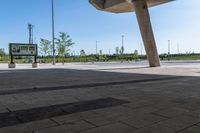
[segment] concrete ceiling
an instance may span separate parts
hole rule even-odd
[[[90,3],[99,10],[101,10],[109,12],[118,13],[131,12],[135,11],[134,6],[132,2],[132,0],[89,0]],[[148,5],[148,7],[150,7],[162,4],[173,1],[175,0],[146,0]]]

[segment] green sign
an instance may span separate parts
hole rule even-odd
[[[25,44],[15,43],[11,43],[9,44],[9,48],[10,52],[9,50],[11,56],[37,56],[38,52],[37,48],[37,44]]]

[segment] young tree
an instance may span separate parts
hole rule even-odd
[[[0,55],[1,57],[5,56],[5,52],[3,48],[2,50],[0,47]]]
[[[119,53],[119,47],[117,46],[115,50],[116,50],[116,55],[120,54]]]
[[[39,50],[40,48],[40,53],[44,56],[51,55],[52,51],[52,46],[51,41],[50,41],[46,39],[42,39],[41,37],[40,41]]]
[[[86,54],[83,48],[80,52],[80,61],[82,62],[86,62],[87,60]]]
[[[99,51],[100,55],[103,55],[103,51],[101,50]]]
[[[64,58],[66,56],[64,55],[69,55],[70,51],[70,47],[75,44],[74,43],[73,41],[72,43],[72,40],[68,34],[63,32],[60,32],[59,38],[56,38],[56,42],[58,55],[59,56]]]
[[[139,54],[138,50],[136,50],[135,49],[134,54],[138,56]]]
[[[124,46],[121,46],[121,47],[120,51],[119,51],[122,56],[124,53]]]
[[[83,48],[80,52],[80,56],[82,57],[87,55],[86,54]]]
[[[2,59],[6,54],[3,48],[2,50],[0,47],[0,60],[2,60]]]

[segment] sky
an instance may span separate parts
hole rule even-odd
[[[99,11],[89,4],[88,0],[55,0],[55,31],[57,37],[59,32],[67,32],[76,44],[71,49],[73,53],[79,54],[80,50],[83,49],[89,54],[96,53],[96,40],[98,43],[98,50],[102,50],[104,54],[115,53],[115,48],[122,45],[122,35],[124,35],[124,45],[126,53],[133,53],[135,49],[141,53],[145,53],[135,13],[134,12],[128,13],[116,14]],[[200,0],[176,0],[176,1],[158,6],[149,9],[150,14],[155,37],[159,54],[166,53],[168,52],[168,41],[170,39],[171,53],[177,53],[179,48],[179,53],[193,52],[200,53],[200,13],[199,9],[200,5]],[[8,44],[12,42],[24,43],[28,43],[28,33],[27,24],[30,23],[34,25],[34,42],[38,44],[40,43],[40,38],[43,38],[51,40],[51,0],[1,0],[0,7],[0,48],[4,48],[8,53]]]

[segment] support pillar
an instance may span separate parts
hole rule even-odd
[[[135,10],[136,14],[140,29],[141,33],[145,48],[150,67],[159,67],[160,65],[159,55],[158,54],[155,40],[152,28],[151,23],[150,17],[146,0],[132,0],[135,7]]]
[[[10,58],[11,60],[8,64],[8,68],[16,68],[16,65],[13,60],[13,56],[11,54]]]

